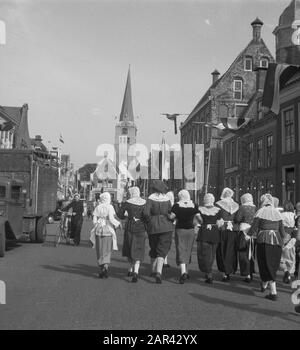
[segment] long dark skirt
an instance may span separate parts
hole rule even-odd
[[[113,244],[112,237],[110,236],[106,236],[102,237],[97,235],[95,236],[96,250],[96,254],[99,267],[100,266],[104,264],[109,264],[111,261],[111,255],[113,248]]]
[[[176,257],[176,261],[177,265],[184,264],[189,264],[191,261],[191,256],[193,245],[195,238],[195,233],[194,228],[190,229],[176,229],[175,234]]]
[[[124,234],[124,238],[122,251],[122,255],[127,258],[131,261],[143,261],[144,257],[145,249],[145,242],[146,236],[145,232],[135,232],[133,233],[126,230]]]
[[[260,277],[263,282],[272,281],[276,281],[276,275],[280,265],[281,256],[282,252],[282,248],[280,246],[263,243],[257,243],[257,260],[259,269]]]
[[[80,242],[81,231],[83,222],[83,216],[81,215],[75,215],[77,216],[73,216],[71,220],[71,226],[70,239],[71,237],[74,241],[74,243],[79,244]]]
[[[170,250],[172,241],[172,237],[173,231],[169,231],[171,232],[158,233],[149,235],[149,240],[150,250],[149,254],[150,258],[157,259],[155,258],[161,257],[165,259],[165,258],[168,254]]]
[[[221,236],[220,234],[221,239],[218,245],[216,255],[218,270],[228,275],[237,271],[238,260],[237,259],[237,231],[232,231],[226,230],[221,232]]]
[[[205,273],[212,273],[212,267],[216,256],[216,252],[218,245],[217,243],[213,243],[200,241],[197,244],[197,251],[198,263],[200,271],[204,272]]]
[[[255,245],[256,245],[255,241],[252,243],[254,246],[253,252],[251,257],[249,260],[249,250],[251,249],[250,242],[251,241],[247,241],[246,245],[246,249],[238,252],[238,259],[239,263],[240,271],[241,276],[246,276],[251,275],[256,272],[255,271],[254,254],[255,256]]]

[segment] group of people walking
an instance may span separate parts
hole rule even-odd
[[[116,230],[122,225],[120,219],[126,219],[122,255],[128,259],[129,265],[128,275],[135,284],[138,280],[140,265],[144,258],[146,237],[149,239],[151,266],[151,275],[158,284],[162,283],[162,274],[164,262],[171,248],[173,234],[175,233],[176,262],[180,269],[179,283],[183,284],[186,280],[190,278],[188,268],[190,264],[195,238],[197,242],[197,255],[199,268],[205,275],[205,282],[211,284],[214,279],[212,267],[216,258],[218,270],[223,273],[222,282],[228,282],[239,266],[241,275],[248,284],[252,281],[255,267],[254,259],[257,260],[261,282],[262,293],[270,286],[270,293],[265,297],[271,300],[277,300],[276,281],[277,271],[281,268],[284,272],[284,282],[290,283],[292,273],[298,273],[299,262],[296,255],[296,248],[300,243],[300,236],[296,228],[294,208],[289,202],[285,203],[283,211],[276,207],[276,199],[270,194],[266,194],[261,197],[261,205],[258,211],[254,204],[252,195],[248,193],[241,196],[241,206],[233,200],[234,192],[228,188],[224,188],[220,200],[216,202],[213,194],[207,193],[204,197],[202,206],[196,205],[191,199],[188,190],[181,190],[178,194],[178,202],[174,203],[173,196],[168,193],[166,185],[161,180],[154,180],[152,184],[152,193],[147,200],[141,198],[139,188],[133,187],[129,189],[130,199],[123,203],[117,213],[110,202],[110,196],[107,192],[100,195],[100,203],[95,209],[93,215],[94,228],[91,233],[91,240],[96,250],[100,278],[108,278],[108,267],[111,261],[112,250],[118,250]]]

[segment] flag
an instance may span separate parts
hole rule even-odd
[[[278,114],[280,109],[279,92],[293,75],[299,71],[300,73],[300,66],[291,65],[283,64],[270,63],[268,67],[264,88],[262,103],[262,106],[269,110],[270,110],[276,114]]]
[[[163,135],[162,142],[161,165],[161,179],[164,180],[164,179],[167,180],[169,179],[168,168],[169,170],[169,163],[166,158],[166,146],[164,137]]]
[[[251,119],[250,118],[234,117],[230,117],[228,118],[220,118],[220,123],[216,124],[206,123],[205,127],[212,127],[216,128],[220,130],[226,130],[224,129],[231,130],[237,130],[241,128],[242,127],[246,126]]]
[[[60,136],[59,141],[62,143],[64,143],[64,141],[61,133]]]
[[[6,26],[4,21],[0,20],[0,45],[5,45],[6,43]]]
[[[169,120],[174,121],[174,131],[176,135],[177,133],[177,117],[181,114],[176,113],[178,114],[171,114],[165,113],[161,113],[161,114],[166,116]]]

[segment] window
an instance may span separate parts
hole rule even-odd
[[[231,141],[231,166],[234,166],[236,163],[236,141]]]
[[[260,60],[260,67],[267,68],[268,68],[269,60],[267,58],[263,58],[261,59]]]
[[[21,199],[20,198],[21,192],[21,186],[19,186],[15,185],[11,187],[11,198],[17,200]]]
[[[284,200],[288,200],[292,202],[293,203],[295,203],[295,171],[294,167],[288,167],[284,169],[284,174],[283,187],[284,191],[283,196]]]
[[[272,158],[273,142],[273,135],[268,135],[266,139],[266,144],[267,142],[266,149],[267,166],[267,167],[271,167],[272,165]]]
[[[225,143],[225,166],[226,168],[230,167],[230,145],[229,143]]]
[[[258,120],[261,120],[262,119],[264,114],[263,113],[262,100],[258,100],[257,105],[257,114]]]
[[[284,153],[294,152],[295,148],[295,133],[294,116],[294,112],[292,108],[287,110],[283,111],[283,131]]]
[[[4,186],[0,186],[0,198],[5,198],[6,196],[6,187]]]
[[[257,142],[257,168],[262,168],[263,162],[263,140],[261,139],[260,138]]]
[[[243,81],[241,80],[234,80],[234,84],[233,88],[234,92],[234,99],[241,100],[242,100],[242,91]]]
[[[244,70],[247,71],[252,71],[252,58],[250,57],[246,57],[244,61]]]
[[[248,170],[253,170],[253,154],[254,146],[253,142],[250,142],[248,145],[248,153],[247,151],[248,155],[247,159],[248,161]]]
[[[122,128],[122,133],[123,135],[127,135],[128,133],[128,129],[126,128]]]

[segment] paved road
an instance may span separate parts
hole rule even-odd
[[[0,280],[6,281],[7,291],[7,305],[0,305],[0,329],[152,329],[192,329],[300,329],[300,315],[295,313],[291,300],[291,287],[278,283],[279,300],[275,302],[264,299],[264,295],[259,290],[259,284],[257,279],[250,286],[244,283],[238,275],[234,276],[231,283],[227,284],[217,281],[212,285],[205,284],[196,264],[195,249],[190,270],[191,280],[182,286],[178,282],[179,271],[175,266],[174,244],[169,259],[172,267],[164,270],[164,280],[162,285],[157,285],[149,275],[149,260],[147,255],[141,270],[141,276],[138,284],[132,284],[126,274],[127,264],[120,251],[115,253],[110,270],[110,277],[106,280],[97,279],[97,270],[94,250],[89,247],[87,241],[91,224],[85,221],[83,229],[83,241],[81,246],[77,247],[62,244],[56,249],[51,242],[56,229],[56,224],[48,225],[48,236],[46,244],[23,243],[11,248],[0,262]]]

